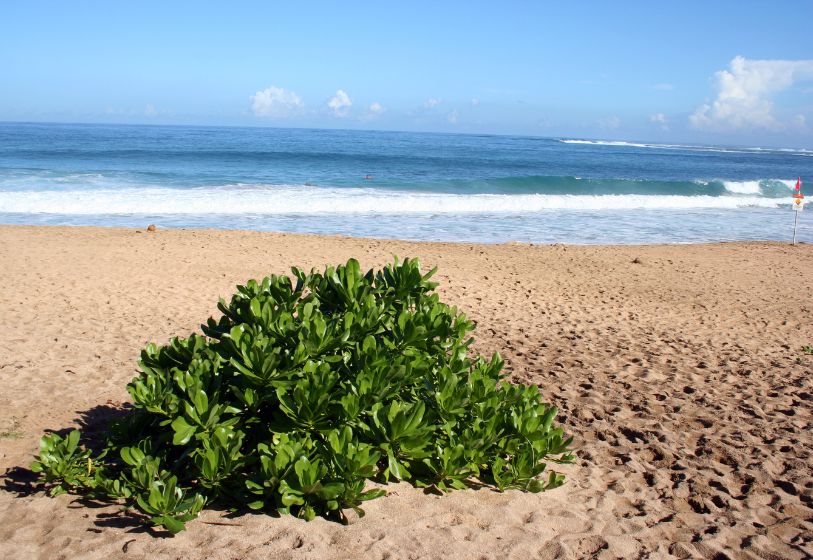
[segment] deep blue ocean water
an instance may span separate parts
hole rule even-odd
[[[794,220],[790,197],[797,176],[813,179],[813,151],[731,147],[673,145],[552,138],[391,132],[254,128],[0,123],[0,223],[143,227],[152,222],[161,227],[212,227],[445,241],[568,243],[673,243],[757,239],[790,240]],[[808,210],[799,215],[799,240],[813,243],[813,221]]]

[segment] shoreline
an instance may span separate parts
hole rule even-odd
[[[489,242],[485,241],[434,241],[411,239],[357,236],[342,234],[331,234],[261,230],[252,229],[203,227],[180,227],[155,225],[156,231],[148,233],[147,228],[150,224],[139,227],[84,225],[20,224],[0,223],[0,232],[4,229],[61,230],[81,230],[124,233],[128,232],[141,234],[156,235],[162,232],[192,232],[212,234],[263,235],[269,236],[298,237],[309,239],[331,239],[364,242],[413,244],[418,245],[463,246],[481,246],[486,247],[511,246],[548,248],[557,247],[590,248],[637,248],[698,246],[739,245],[772,245],[793,247],[791,241],[770,239],[702,241],[635,243],[605,243],[533,242],[514,240]],[[809,246],[813,244],[797,240],[796,246]]]
[[[0,225],[0,305],[4,323],[0,354],[0,552],[1,557],[81,557],[95,559],[146,557],[230,558],[235,557],[347,558],[363,556],[401,558],[620,558],[646,556],[661,558],[767,557],[800,558],[813,555],[810,525],[813,514],[813,357],[800,349],[813,343],[813,245],[765,241],[653,245],[483,244],[409,241],[232,230],[166,228],[147,233],[145,224],[140,233],[130,228]],[[558,422],[575,440],[577,462],[562,469],[568,477],[564,487],[541,494],[464,490],[437,497],[405,484],[387,485],[390,495],[368,503],[367,516],[346,527],[319,519],[309,523],[294,518],[207,511],[176,538],[161,539],[136,531],[116,506],[86,507],[67,495],[55,499],[26,491],[25,471],[44,432],[76,426],[97,431],[130,399],[123,387],[133,377],[139,350],[148,342],[188,335],[216,311],[217,298],[232,295],[236,284],[299,266],[306,269],[358,258],[363,270],[390,262],[393,256],[420,258],[423,268],[436,266],[441,300],[458,307],[476,323],[474,350],[485,355],[500,350],[512,382],[538,384],[545,400],[559,408]]]

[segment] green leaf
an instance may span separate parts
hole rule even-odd
[[[360,500],[365,501],[375,499],[381,497],[388,495],[387,494],[386,490],[382,489],[371,489],[359,495]]]
[[[188,423],[183,416],[178,416],[172,423],[172,427],[174,431],[173,440],[173,445],[186,445],[196,432],[196,428]]]
[[[400,480],[406,480],[411,476],[409,472],[396,458],[391,451],[388,455],[388,469],[391,474]]]
[[[256,297],[251,299],[250,303],[250,307],[252,312],[255,317],[261,317],[262,312],[261,309],[261,305],[258,299]]]
[[[140,449],[136,447],[123,447],[120,451],[120,455],[125,462],[133,467],[142,463],[145,457],[144,452]]]
[[[72,430],[69,434],[66,440],[66,444],[65,448],[67,453],[74,453],[77,448],[80,437],[80,432],[77,430]]]
[[[177,534],[185,529],[185,523],[174,517],[167,515],[156,517],[151,519],[155,524],[163,526],[165,528],[173,534]]]

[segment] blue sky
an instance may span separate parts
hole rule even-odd
[[[812,2],[412,2],[406,3],[269,2],[29,2],[0,3],[0,120],[313,127],[464,132],[810,147],[813,143],[813,50],[808,35],[813,13]]]

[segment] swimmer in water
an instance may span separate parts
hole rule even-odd
[[[374,177],[372,175],[368,174],[363,177],[364,180],[372,180]]]

